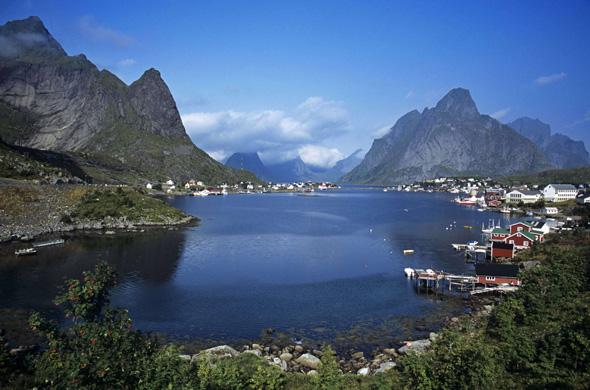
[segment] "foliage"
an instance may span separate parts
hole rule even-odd
[[[582,167],[578,168],[556,169],[525,175],[517,175],[498,178],[498,181],[507,185],[521,185],[525,184],[530,185],[537,185],[544,186],[552,183],[571,184],[584,184],[590,182],[590,168],[586,167]]]
[[[145,195],[133,189],[124,189],[119,187],[115,190],[106,189],[89,191],[82,198],[75,208],[74,215],[80,218],[94,220],[101,220],[108,217],[115,218],[125,218],[132,222],[140,222],[144,221],[155,222],[163,222],[167,220],[178,220],[186,216],[180,211],[170,206],[161,200]]]
[[[340,388],[341,374],[335,353],[330,346],[325,346],[322,352],[321,363],[318,371],[318,375],[314,378],[318,389],[327,390],[332,390]]]

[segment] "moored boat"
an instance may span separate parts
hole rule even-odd
[[[404,251],[403,249],[403,254],[405,255],[409,255],[414,254],[415,251],[412,249],[405,249]]]
[[[37,254],[37,250],[33,248],[26,248],[24,249],[16,250],[15,253],[16,256],[22,256],[33,255]]]

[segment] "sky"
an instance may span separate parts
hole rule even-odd
[[[590,1],[350,1],[344,0],[252,1],[69,1],[3,0],[0,6],[0,23],[37,14],[70,56],[83,53],[100,68],[107,68],[129,84],[151,67],[158,69],[174,95],[186,129],[196,145],[220,160],[235,152],[259,152],[265,163],[301,156],[306,162],[319,166],[329,166],[360,147],[368,151],[374,138],[382,136],[405,112],[432,106],[454,86],[469,89],[481,113],[490,114],[505,123],[525,115],[549,123],[553,130],[590,144]]]

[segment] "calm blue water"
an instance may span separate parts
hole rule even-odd
[[[500,215],[454,205],[446,194],[410,193],[394,193],[363,189],[351,189],[306,196],[291,194],[237,195],[201,198],[185,197],[168,198],[171,204],[202,219],[199,226],[170,231],[157,231],[119,236],[86,236],[69,239],[62,248],[46,248],[38,256],[18,260],[11,256],[14,246],[0,248],[0,306],[51,310],[51,300],[64,277],[76,277],[99,260],[108,260],[121,275],[121,283],[113,293],[113,304],[128,308],[136,326],[144,330],[163,332],[172,336],[223,339],[257,338],[264,327],[317,336],[317,328],[346,329],[361,323],[375,324],[392,318],[425,316],[439,309],[444,302],[417,294],[403,275],[404,267],[431,268],[460,273],[469,271],[472,266],[464,263],[463,257],[451,248],[450,243],[480,239],[478,226],[492,218],[499,219]],[[403,256],[402,250],[411,248],[417,252],[411,256]],[[457,229],[444,230],[455,220]],[[477,229],[465,230],[463,225],[473,225]]]

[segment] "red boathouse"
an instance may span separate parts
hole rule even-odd
[[[519,286],[521,283],[518,277],[519,268],[518,265],[510,264],[503,264],[483,263],[481,264],[475,264],[475,270],[477,279],[479,284],[488,285],[495,285],[493,286],[504,284],[515,286]]]

